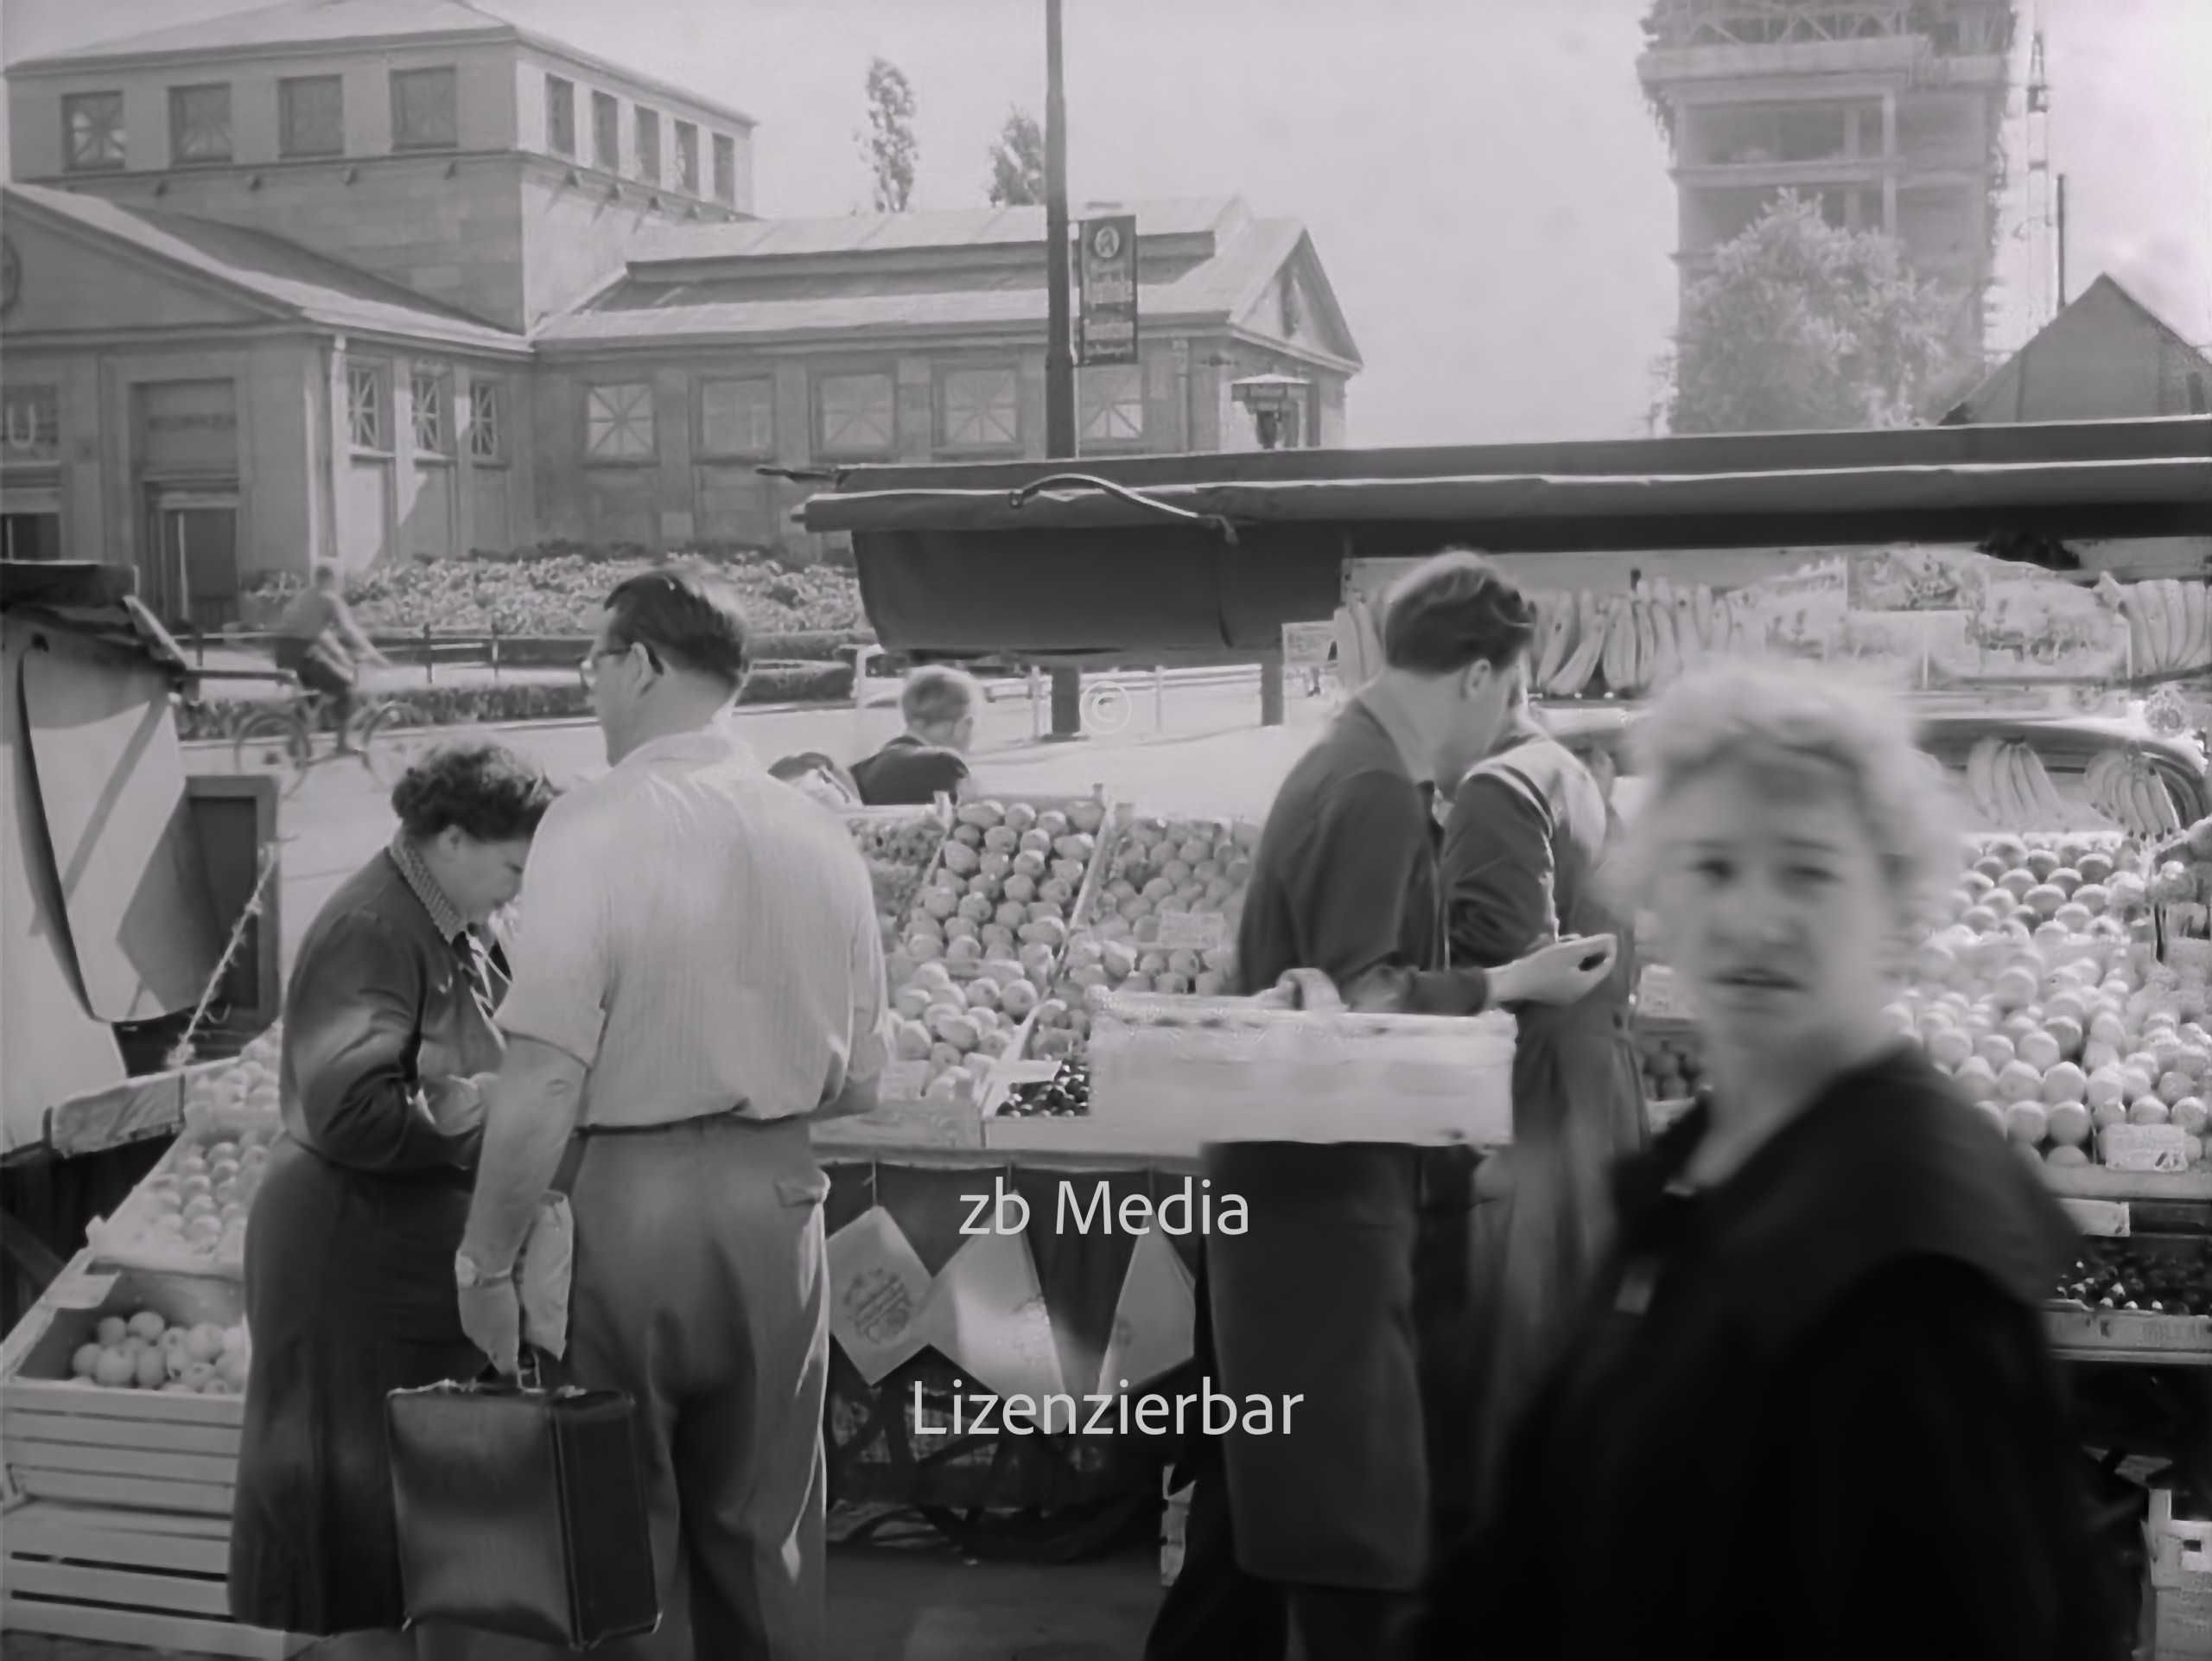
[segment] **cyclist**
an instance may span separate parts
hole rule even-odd
[[[340,571],[334,563],[317,564],[309,585],[287,608],[279,622],[275,652],[276,665],[292,673],[307,690],[324,696],[331,703],[340,753],[351,752],[350,724],[359,666],[363,664],[388,668],[390,662],[357,626],[343,598]]]

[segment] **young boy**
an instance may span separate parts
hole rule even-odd
[[[963,754],[969,748],[982,695],[980,686],[969,674],[933,665],[916,670],[906,679],[899,705],[907,729],[874,755],[855,764],[850,771],[865,805],[927,805],[942,792],[959,802],[973,796],[975,786]]]

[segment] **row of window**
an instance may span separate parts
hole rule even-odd
[[[661,145],[663,115],[643,105],[633,106],[632,174],[651,185],[671,187],[688,195],[702,196],[700,129],[695,123],[678,119],[672,122],[676,161],[672,175],[664,174]],[[547,143],[559,156],[580,159],[577,87],[572,80],[550,74],[545,77]],[[591,165],[608,172],[622,172],[620,105],[613,94],[594,90],[591,93]],[[734,205],[736,199],[736,150],[734,137],[715,133],[711,137],[712,194],[715,200]]]
[[[823,374],[813,381],[813,455],[824,460],[887,456],[897,449],[897,384],[889,372]],[[1018,450],[1023,446],[1019,378],[1012,368],[963,368],[942,371],[937,379],[936,442],[943,449],[981,451]],[[767,377],[703,380],[699,383],[697,439],[700,454],[765,458],[775,455],[774,381]],[[651,459],[657,450],[654,388],[647,382],[594,384],[585,390],[585,456],[588,461],[630,461]],[[1093,444],[1137,443],[1144,437],[1144,405],[1140,371],[1134,366],[1085,370],[1078,379],[1082,438]]]
[[[346,366],[346,416],[349,441],[354,449],[386,452],[394,446],[387,366],[373,363],[349,363]],[[450,385],[446,376],[434,369],[416,369],[410,373],[405,411],[414,449],[418,455],[447,455],[453,454]],[[503,389],[498,382],[475,380],[469,383],[465,408],[461,411],[462,436],[471,459],[482,464],[505,461]]]
[[[393,149],[403,151],[450,150],[459,145],[457,73],[451,66],[390,72]],[[279,155],[287,159],[332,158],[346,153],[344,78],[334,74],[281,79],[278,86]],[[221,165],[234,158],[232,86],[219,83],[169,88],[170,165]],[[128,162],[124,94],[118,90],[66,94],[62,102],[65,167],[72,172],[121,171]],[[691,121],[674,121],[675,165],[672,176],[664,174],[661,145],[663,115],[639,105],[633,111],[632,174],[646,181],[702,196],[700,129]],[[550,74],[546,79],[549,144],[558,155],[577,156],[575,85]],[[609,171],[620,171],[620,112],[613,94],[592,93],[593,163]],[[733,206],[736,199],[736,149],[733,137],[710,135],[714,199]]]

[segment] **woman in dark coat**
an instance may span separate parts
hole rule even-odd
[[[2037,1174],[1965,1102],[1885,1011],[1929,900],[1950,883],[1959,850],[1900,713],[1872,691],[1810,671],[1742,666],[1681,683],[1637,733],[1649,793],[1632,839],[1638,887],[1704,1030],[1712,1094],[1623,1174],[1618,1240],[1569,1352],[1538,1395],[1510,1449],[1500,1512],[1473,1575],[1460,1654],[1505,1657],[2005,1658],[2005,1661],[2088,1661],[2126,1651],[2083,1492],[2083,1468],[2037,1309],[2077,1251],[2075,1232]]]
[[[1611,933],[1623,942],[1611,977],[1583,1002],[1516,1009],[1512,1149],[1487,1161],[1476,1175],[1467,1364],[1473,1376],[1474,1504],[1479,1510],[1491,1489],[1506,1431],[1542,1374],[1581,1303],[1608,1239],[1611,1169],[1648,1140],[1641,1075],[1629,1019],[1637,965],[1630,944],[1634,919],[1618,911],[1604,888],[1617,824],[1592,774],[1535,721],[1522,697],[1497,748],[1459,783],[1446,824],[1442,876],[1451,960],[1488,967],[1519,958],[1550,939]]]
[[[233,1618],[257,1626],[311,1635],[400,1627],[404,1618],[385,1440],[385,1401],[390,1391],[474,1376],[485,1364],[460,1327],[454,1279],[480,1133],[483,1090],[498,1067],[502,1044],[492,1020],[508,975],[486,921],[517,895],[531,837],[553,794],[539,772],[496,746],[442,751],[414,767],[392,792],[399,833],[325,905],[301,947],[287,993],[281,1079],[284,1127],[251,1212],[245,1262],[245,1310],[252,1346],[234,1511],[228,1588]]]

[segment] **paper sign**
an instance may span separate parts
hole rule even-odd
[[[1223,913],[1187,912],[1160,914],[1155,944],[1160,950],[1211,951],[1228,943],[1228,920]]]
[[[2113,1125],[2101,1133],[2100,1142],[2102,1161],[2107,1168],[2133,1173],[2180,1174],[2188,1168],[2187,1134],[2174,1125]]]
[[[98,1275],[85,1274],[65,1279],[55,1283],[46,1295],[55,1308],[73,1310],[91,1310],[99,1308],[106,1302],[118,1277],[115,1274]]]
[[[830,1274],[830,1332],[871,1387],[921,1350],[928,1341],[919,1317],[929,1299],[931,1278],[888,1211],[877,1206],[830,1236],[826,1247]]]
[[[2123,1238],[2130,1236],[2130,1212],[2126,1203],[2104,1200],[2064,1198],[2060,1200],[2083,1234],[2094,1237]]]
[[[990,1390],[1002,1396],[1021,1394],[1034,1397],[1065,1393],[1058,1352],[1039,1279],[1024,1234],[992,1232],[970,1238],[938,1275],[919,1323],[930,1343]]]
[[[1637,1013],[1647,1019],[1694,1020],[1694,1013],[1673,971],[1665,965],[1656,964],[1645,966],[1639,978],[1637,997]]]
[[[1117,1303],[1112,1332],[1096,1388],[1102,1394],[1118,1393],[1123,1380],[1138,1388],[1186,1361],[1192,1356],[1195,1300],[1192,1277],[1165,1235],[1153,1230],[1141,1236],[1132,1256]]]
[[[1308,669],[1325,666],[1336,645],[1336,625],[1332,622],[1287,622],[1281,626],[1283,659],[1286,669]]]
[[[928,1063],[925,1060],[900,1060],[888,1063],[879,1078],[878,1096],[881,1101],[915,1101],[922,1098],[928,1081]]]

